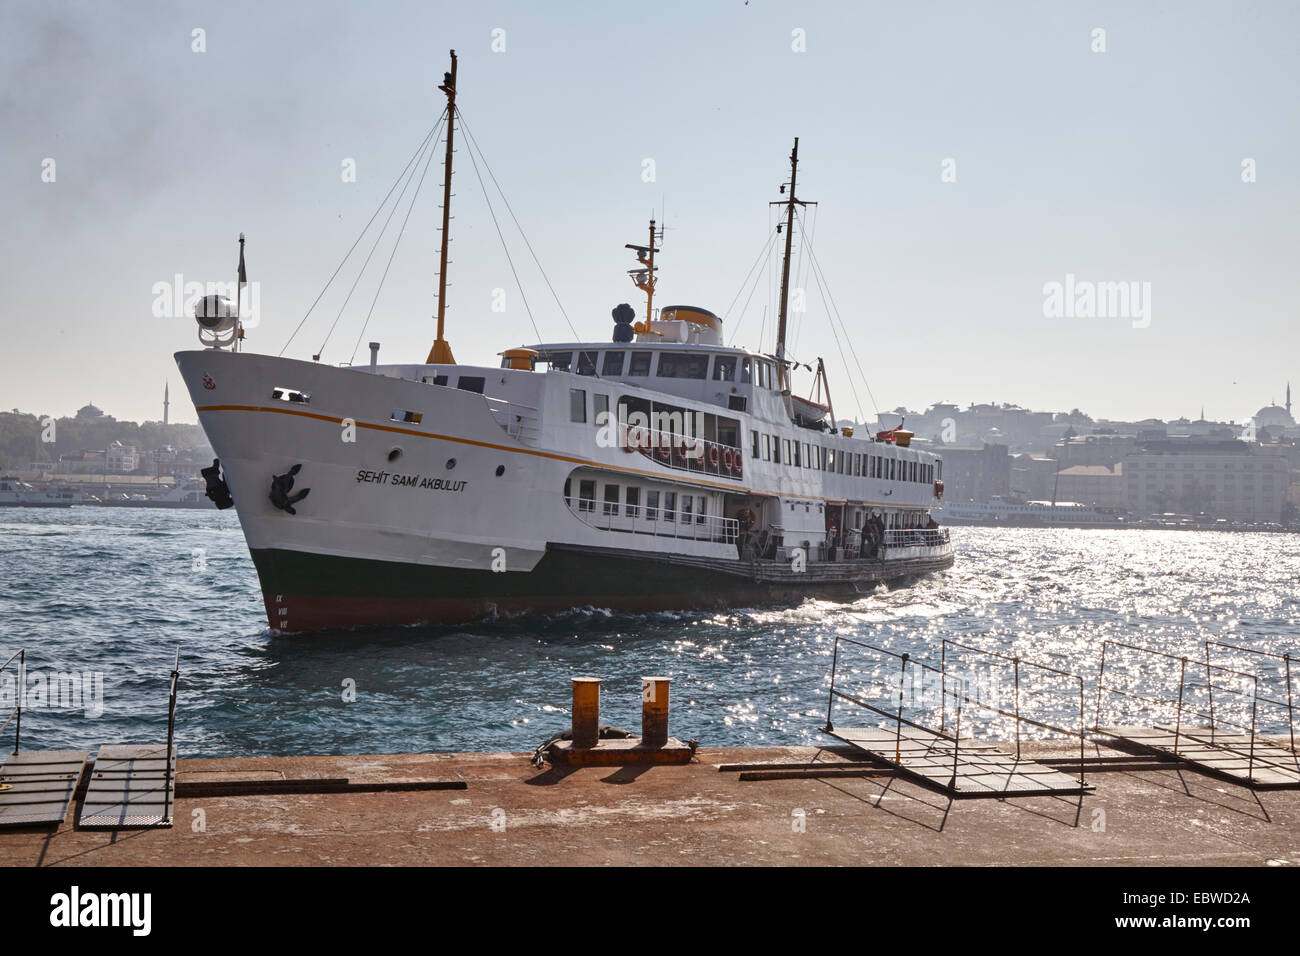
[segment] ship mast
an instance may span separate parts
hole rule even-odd
[[[790,269],[795,206],[808,204],[797,199],[795,192],[799,141],[796,136],[790,157],[791,173],[788,198],[770,204],[786,206],[785,241],[779,309],[779,315],[776,354],[779,389],[783,396],[788,414],[793,418],[791,387],[785,353],[787,325]],[[784,184],[780,192],[785,193]]]
[[[455,51],[451,49],[451,70],[444,75],[444,82],[439,88],[447,96],[447,129],[444,171],[444,194],[440,261],[436,339],[426,360],[427,364],[456,364],[451,349],[444,337],[448,256],[453,147],[456,109],[455,105],[457,62]]]
[[[641,268],[629,270],[629,275],[635,285],[647,295],[644,327],[635,329],[638,333],[651,334],[651,320],[653,312],[653,300],[656,283],[654,259],[657,251],[655,244],[657,238],[662,239],[662,228],[656,237],[655,221],[652,217],[649,222],[649,245],[624,244],[626,248],[634,251]]]

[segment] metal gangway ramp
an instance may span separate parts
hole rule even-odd
[[[897,653],[840,635],[835,644],[825,733],[894,768],[900,775],[954,799],[1085,795],[1095,789],[1085,781],[1083,758],[1084,732],[1082,678],[1039,665],[945,640],[943,666],[937,668],[905,653]],[[1078,682],[1081,721],[1077,730],[1063,729],[1021,714],[1019,680],[1021,667],[1031,667]],[[1015,671],[1015,697],[1013,709],[1007,710],[968,694],[965,680],[947,673],[948,652],[958,650],[986,657]],[[1026,758],[1020,752],[1022,723],[1078,737],[1081,746],[1078,778]],[[963,707],[970,704],[1015,720],[1015,749],[1012,753],[996,745],[962,736]],[[878,726],[836,726],[832,717],[837,700],[857,706],[878,718]],[[934,684],[938,683],[938,714],[934,713]],[[849,657],[866,661],[855,668]],[[910,679],[913,701],[908,708]],[[923,696],[917,699],[918,682]],[[953,724],[949,730],[950,707]]]
[[[1191,767],[1255,789],[1300,789],[1300,757],[1295,748],[1294,713],[1289,654],[1279,655],[1215,641],[1205,641],[1205,661],[1107,639],[1102,646],[1094,731],[1124,742],[1137,749],[1176,759]],[[1260,695],[1258,674],[1213,663],[1212,648],[1231,652],[1232,657],[1251,656],[1283,663],[1279,676],[1285,687],[1286,700]],[[1257,728],[1261,708],[1286,714],[1291,749],[1262,738]],[[1169,696],[1138,694],[1132,684],[1153,677],[1162,678]],[[1103,721],[1103,701],[1121,699],[1126,710],[1111,710]],[[1138,661],[1137,666],[1115,674],[1117,657]],[[1107,655],[1111,656],[1111,677],[1107,684]],[[1128,723],[1136,714],[1142,723]]]
[[[176,697],[179,674],[179,649],[171,675],[166,744],[155,745],[101,745],[77,820],[80,828],[99,828],[168,827],[172,825],[175,790],[176,747],[174,741]]]
[[[65,819],[69,805],[80,783],[89,751],[72,750],[20,752],[22,707],[26,694],[25,649],[19,649],[0,668],[1,673],[17,660],[15,706],[0,729],[0,734],[13,722],[15,727],[13,751],[0,762],[0,827],[58,825]]]

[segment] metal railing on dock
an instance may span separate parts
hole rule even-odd
[[[1214,773],[1257,787],[1300,788],[1300,766],[1293,748],[1289,751],[1260,738],[1258,731],[1259,705],[1276,705],[1292,713],[1289,705],[1260,695],[1258,675],[1211,662],[1207,645],[1205,662],[1172,653],[1106,639],[1103,644],[1098,680],[1095,731],[1149,750],[1167,754]],[[1163,678],[1165,696],[1137,693],[1134,688],[1116,686],[1115,678],[1107,685],[1107,656],[1113,661],[1121,655],[1141,662],[1125,670],[1131,681]],[[1122,699],[1128,711],[1121,710],[1103,724],[1102,708],[1107,696]],[[1135,709],[1142,725],[1128,724]],[[1233,717],[1224,717],[1225,708]],[[1248,652],[1275,657],[1262,652]]]
[[[825,732],[887,764],[911,779],[954,798],[1048,795],[1083,795],[1093,789],[1084,780],[1082,679],[1043,665],[1031,665],[1053,674],[1080,681],[1080,730],[1076,732],[1022,715],[1018,702],[1019,666],[1028,662],[945,641],[943,666],[937,668],[906,653],[895,652],[840,635],[835,641]],[[946,672],[948,644],[1012,664],[1017,673],[1016,700],[1010,711],[968,693],[966,680]],[[1024,758],[1020,752],[1020,723],[1080,737],[1079,776],[1077,780],[1059,770]],[[1005,753],[993,744],[962,736],[963,707],[968,704],[1016,719],[1016,753]],[[836,700],[851,703],[885,719],[884,727],[837,728],[833,722]],[[867,652],[875,662],[868,675],[854,669],[847,682],[865,683],[864,692],[844,691],[841,655],[850,650]],[[912,716],[906,716],[909,676],[915,692],[918,677],[921,684],[921,699],[913,701]],[[954,721],[949,733],[948,717],[950,697]],[[899,678],[896,687],[887,676],[896,670]]]
[[[15,725],[14,746],[12,754],[18,754],[20,747],[20,741],[22,706],[25,695],[25,648],[21,648],[0,666],[0,674],[16,659],[19,661],[16,684],[15,705],[3,725],[0,725],[0,733],[3,733],[11,721],[16,721]]]
[[[1211,648],[1215,647],[1239,655],[1247,655],[1281,662],[1282,666],[1280,676],[1285,701],[1258,695],[1259,674],[1256,670],[1256,702],[1276,707],[1285,712],[1287,719],[1287,730],[1291,750],[1296,759],[1297,768],[1300,768],[1300,754],[1296,748],[1295,725],[1295,695],[1293,689],[1291,663],[1295,659],[1288,653],[1279,654],[1214,640],[1205,640],[1205,665],[1211,665]],[[1211,686],[1209,698],[1212,731],[1214,727],[1213,716],[1214,712],[1213,689]]]

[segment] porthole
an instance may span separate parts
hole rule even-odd
[[[402,456],[403,450],[399,447],[394,447],[387,453],[387,460],[390,462],[395,462]]]
[[[449,470],[453,469],[456,465],[456,460],[454,457],[448,459],[445,464],[446,469]]]
[[[504,465],[498,465],[495,471],[495,476],[500,477],[504,474],[505,470]]]

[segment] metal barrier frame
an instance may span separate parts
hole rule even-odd
[[[1286,702],[1258,696],[1258,675],[1256,675],[1256,687],[1257,701],[1275,705],[1286,711],[1287,715],[1290,749],[1296,756],[1298,768],[1300,765],[1300,752],[1296,749],[1295,726],[1295,707],[1292,685],[1291,662],[1293,658],[1287,653],[1278,654],[1214,640],[1207,639],[1204,643],[1207,668],[1211,666],[1210,647],[1214,646],[1241,653],[1277,660],[1283,662],[1283,677],[1286,693]],[[1209,701],[1211,714],[1213,718],[1213,688],[1211,684],[1209,691]],[[1213,719],[1211,726],[1212,732],[1214,727]]]
[[[1093,730],[1101,731],[1101,710],[1107,649],[1115,647],[1179,662],[1180,666],[1178,696],[1176,700],[1147,697],[1111,688],[1111,693],[1161,707],[1176,704],[1173,755],[1179,758],[1179,742],[1182,736],[1185,690],[1188,685],[1187,667],[1192,661],[1188,657],[1108,639],[1103,641],[1098,681],[1097,708]],[[1206,686],[1212,696],[1213,691],[1212,674],[1218,672],[1239,677],[1251,682],[1254,689],[1251,695],[1251,718],[1249,726],[1225,721],[1229,726],[1249,733],[1250,741],[1247,776],[1253,776],[1255,757],[1256,721],[1259,697],[1257,676],[1230,668],[1212,664],[1207,661],[1205,665],[1207,678]],[[1211,742],[1217,729],[1217,722],[1213,715],[1190,710],[1190,716],[1210,720]],[[1228,690],[1246,697],[1244,692]],[[1263,765],[1272,765],[1266,760]]]
[[[1077,737],[1079,741],[1079,782],[1081,786],[1086,783],[1085,766],[1086,727],[1084,681],[1081,676],[1021,658],[975,647],[950,639],[943,639],[941,647],[941,671],[946,674],[947,651],[949,646],[996,659],[1004,664],[1012,664],[1014,674],[1014,711],[1008,712],[992,704],[963,697],[967,701],[992,710],[1000,715],[1015,718],[1016,758],[1021,759],[1021,724],[1023,723],[1070,737]],[[1027,717],[1021,713],[1019,686],[1021,665],[1078,682],[1079,716],[1078,730],[1072,730]]]
[[[173,760],[172,755],[174,743],[175,715],[178,682],[179,678],[179,648],[176,648],[174,665],[171,674],[171,682],[168,712],[168,729],[165,756],[164,810],[162,819],[165,823],[171,817],[172,788],[173,784]]]
[[[21,648],[0,666],[0,673],[17,658],[19,660],[15,707],[0,728],[0,734],[7,727],[10,721],[16,719],[13,755],[18,755],[20,742],[22,705],[25,695],[25,648]]]

